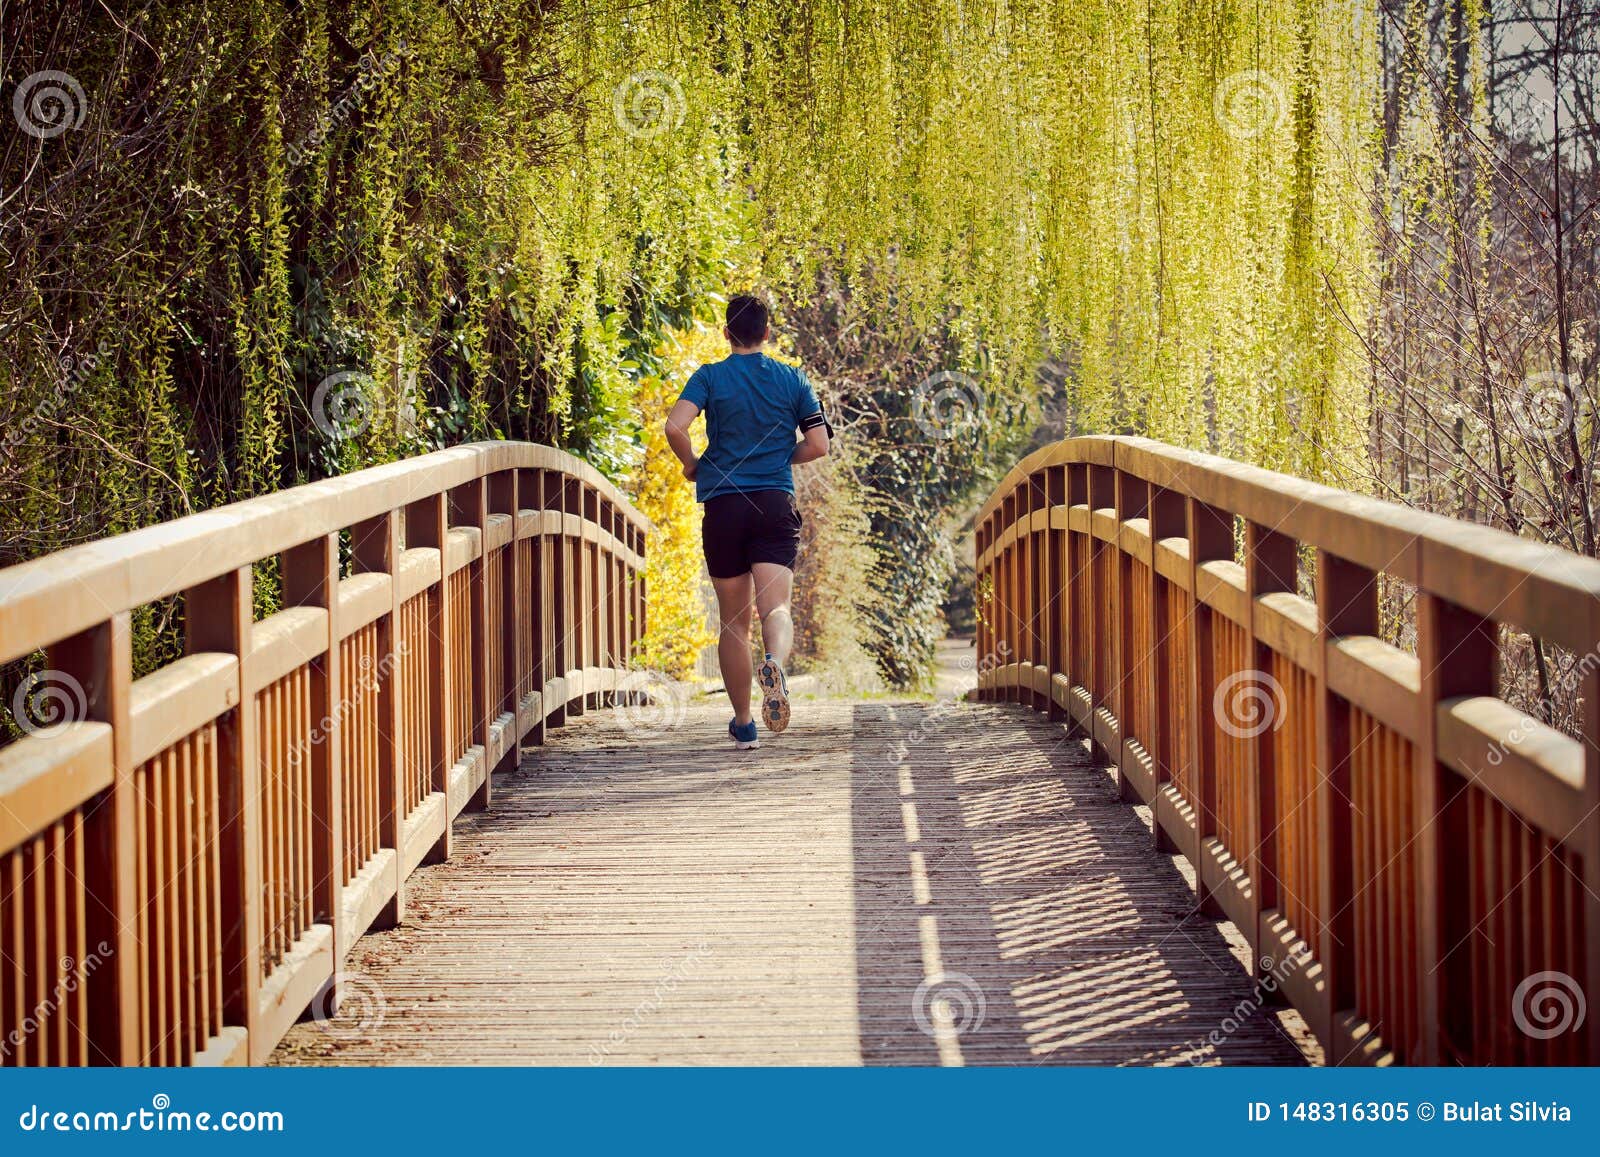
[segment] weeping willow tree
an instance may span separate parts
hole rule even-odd
[[[0,561],[472,437],[524,437],[568,446],[626,484],[637,472],[660,379],[654,353],[730,291],[759,287],[800,317],[825,285],[848,286],[850,324],[871,328],[875,348],[929,351],[834,394],[861,400],[878,439],[920,455],[929,383],[960,381],[961,431],[909,465],[873,446],[863,478],[878,555],[873,586],[923,583],[947,541],[925,534],[997,470],[1036,422],[1035,369],[1048,356],[1074,365],[1072,431],[1135,431],[1326,477],[1360,460],[1365,393],[1354,335],[1369,309],[1367,198],[1375,152],[1373,23],[1366,4],[1331,10],[1325,1],[965,0],[605,4],[500,0],[142,0],[117,12],[83,0],[0,11],[4,94],[13,110],[0,149],[0,230],[10,266],[0,293]],[[918,595],[896,611],[931,626],[939,600]],[[921,509],[890,500],[913,466]]]

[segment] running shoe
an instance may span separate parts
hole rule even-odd
[[[757,672],[757,680],[762,692],[762,715],[768,729],[775,734],[784,731],[790,723],[791,710],[786,680],[783,670],[771,653],[767,653]]]
[[[758,731],[754,719],[740,727],[735,720],[730,720],[728,732],[737,749],[742,750],[754,749],[759,747],[759,738]]]

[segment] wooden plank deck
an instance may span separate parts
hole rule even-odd
[[[661,735],[629,735],[610,711],[591,712],[527,755],[516,774],[496,781],[494,809],[458,819],[453,858],[412,878],[408,924],[361,940],[350,957],[350,998],[337,1018],[295,1026],[272,1059],[287,1064],[1054,1064],[1304,1063],[1309,1036],[1296,1015],[1268,1007],[1233,1021],[1254,988],[1236,960],[1237,935],[1199,914],[1171,858],[1154,852],[1145,816],[1118,802],[1109,777],[1060,726],[1019,708],[990,704],[873,701],[861,704],[800,702],[792,731],[748,754],[726,748],[722,706],[692,706],[679,726]]]

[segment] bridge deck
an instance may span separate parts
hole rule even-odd
[[[412,877],[408,924],[358,943],[350,998],[336,1019],[295,1026],[274,1056],[276,1063],[825,1063],[1301,1063],[1306,1034],[1296,1015],[1269,1008],[1232,1020],[1254,998],[1231,929],[1200,916],[1172,860],[1153,851],[1145,817],[1117,801],[1112,781],[1059,726],[1018,708],[988,704],[882,702],[800,704],[794,730],[753,753],[732,753],[719,738],[726,711],[698,705],[669,733],[632,737],[609,711],[588,713],[498,782],[492,811],[461,816],[452,860]]]

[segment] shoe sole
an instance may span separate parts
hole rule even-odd
[[[751,750],[759,748],[760,744],[760,740],[748,741],[742,741],[730,738],[734,744],[736,750]]]
[[[762,690],[762,709],[763,719],[769,730],[775,734],[780,733],[786,729],[791,719],[791,711],[785,678],[781,669],[775,662],[762,662],[757,674],[758,683]]]

